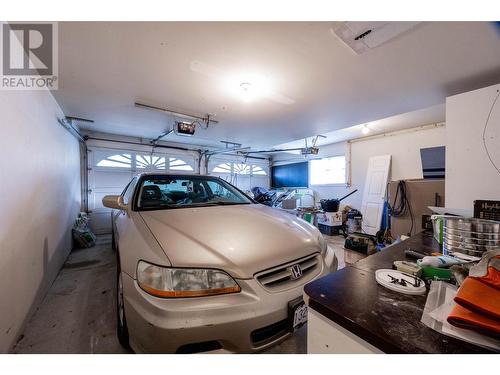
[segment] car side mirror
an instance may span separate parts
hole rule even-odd
[[[127,209],[127,205],[124,204],[123,201],[122,197],[119,195],[106,195],[102,200],[103,205],[106,207],[114,209],[125,210]]]

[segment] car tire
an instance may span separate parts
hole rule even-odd
[[[128,329],[126,320],[124,304],[123,293],[123,286],[122,275],[119,258],[117,256],[117,284],[116,293],[117,331],[117,336],[120,343],[125,349],[130,349]]]

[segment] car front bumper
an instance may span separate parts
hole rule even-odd
[[[277,293],[268,292],[254,279],[237,280],[242,290],[238,293],[217,296],[174,299],[163,299],[152,296],[143,291],[134,279],[127,274],[123,274],[123,279],[125,310],[131,346],[137,353],[157,353],[196,352],[216,349],[227,352],[244,353],[258,352],[276,344],[290,335],[286,321],[288,317],[288,302],[302,296],[304,285]],[[332,271],[333,264],[323,265],[320,273],[312,279],[316,279]]]

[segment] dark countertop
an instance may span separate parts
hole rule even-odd
[[[438,243],[433,239],[432,234],[420,233],[403,242],[361,260],[352,265],[307,284],[304,289],[309,299],[309,306],[313,309],[386,353],[484,353],[488,350],[466,342],[443,335],[429,328],[420,322],[427,296],[428,295],[412,296],[391,291],[377,284],[374,271],[381,268],[392,268],[393,260],[415,260],[405,257],[404,250],[409,249],[428,254],[439,249]]]

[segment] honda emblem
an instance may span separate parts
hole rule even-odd
[[[298,279],[302,277],[302,270],[299,264],[296,264],[292,266],[290,270],[291,272],[291,279],[294,280]]]

